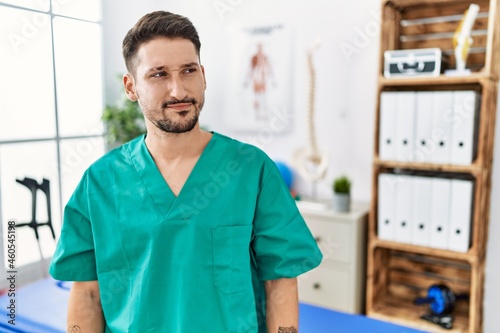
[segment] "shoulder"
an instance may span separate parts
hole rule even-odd
[[[114,165],[118,163],[122,163],[128,161],[130,158],[130,151],[134,149],[137,146],[141,144],[144,139],[144,134],[138,137],[111,150],[107,152],[101,157],[92,164],[89,169],[97,169]]]
[[[225,163],[230,164],[232,169],[236,169],[241,170],[246,179],[251,180],[254,176],[258,178],[260,184],[272,174],[278,174],[277,167],[275,163],[264,151],[257,147],[217,133],[215,133],[218,137],[218,143],[226,145],[224,155]]]
[[[144,139],[144,134],[122,145],[107,152],[88,167],[85,173],[89,181],[95,180],[96,176],[100,182],[105,182],[109,178],[115,178],[110,176],[117,172],[126,172],[132,166],[131,155],[131,151],[140,145]],[[100,177],[104,175],[107,177]]]
[[[214,133],[217,137],[220,142],[226,145],[226,149],[225,153],[226,157],[228,157],[244,163],[247,165],[255,167],[255,166],[262,165],[274,164],[270,157],[263,151],[259,148],[253,145],[239,141],[235,139],[229,137],[218,133]]]

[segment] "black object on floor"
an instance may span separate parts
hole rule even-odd
[[[20,183],[29,189],[31,193],[32,197],[32,216],[30,222],[22,223],[17,223],[15,228],[24,227],[29,227],[33,229],[35,234],[36,239],[38,243],[39,248],[42,262],[43,260],[43,256],[40,245],[40,239],[38,229],[43,226],[49,226],[53,238],[55,241],[55,233],[52,224],[51,211],[50,188],[50,181],[44,178],[40,185],[35,179],[25,177],[23,180],[16,179],[16,182]],[[37,206],[37,190],[41,190],[45,194],[46,198],[47,208],[47,221],[41,223],[37,220],[36,216]]]

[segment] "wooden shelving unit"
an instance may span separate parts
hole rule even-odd
[[[477,144],[477,157],[471,165],[462,166],[449,164],[411,163],[381,160],[378,153],[379,137],[380,97],[377,101],[373,171],[373,188],[368,230],[367,267],[367,288],[366,311],[368,316],[432,332],[473,333],[482,333],[484,271],[490,207],[491,173],[500,62],[500,0],[481,0],[473,1],[451,0],[383,0],[380,59],[380,74],[378,80],[378,97],[383,91],[476,90],[481,97]],[[378,175],[382,172],[390,172],[396,170],[435,173],[445,173],[449,175],[467,175],[475,180],[474,206],[471,233],[471,245],[468,252],[462,253],[381,240],[377,236]],[[472,69],[473,74],[465,77],[447,77],[449,76],[388,79],[382,75],[383,55],[386,50],[438,47],[448,54],[450,68],[456,67],[451,44],[451,38],[459,23],[460,18],[472,2],[480,5],[480,13],[474,25],[474,44],[466,66]],[[468,302],[458,302],[454,312],[455,320],[452,330],[443,329],[419,318],[427,311],[426,307],[413,305],[414,297],[423,296],[430,285],[445,282],[455,293],[466,293],[470,295]],[[446,22],[437,23],[436,18],[447,18]]]

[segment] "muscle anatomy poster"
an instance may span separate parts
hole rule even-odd
[[[231,48],[227,96],[225,112],[225,119],[232,128],[243,130],[258,130],[270,126],[276,117],[291,119],[292,83],[292,38],[291,29],[284,24],[268,24],[237,26],[232,26],[229,31]]]

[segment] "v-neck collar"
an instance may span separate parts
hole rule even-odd
[[[216,132],[212,132],[212,137],[204,149],[190,173],[181,190],[176,197],[163,177],[147,147],[145,140],[145,134],[129,146],[130,157],[137,172],[142,181],[145,191],[149,196],[164,219],[169,219],[174,217],[175,213],[175,208],[194,184],[202,182],[207,175],[217,167],[225,149],[216,144],[219,140],[219,136]]]

